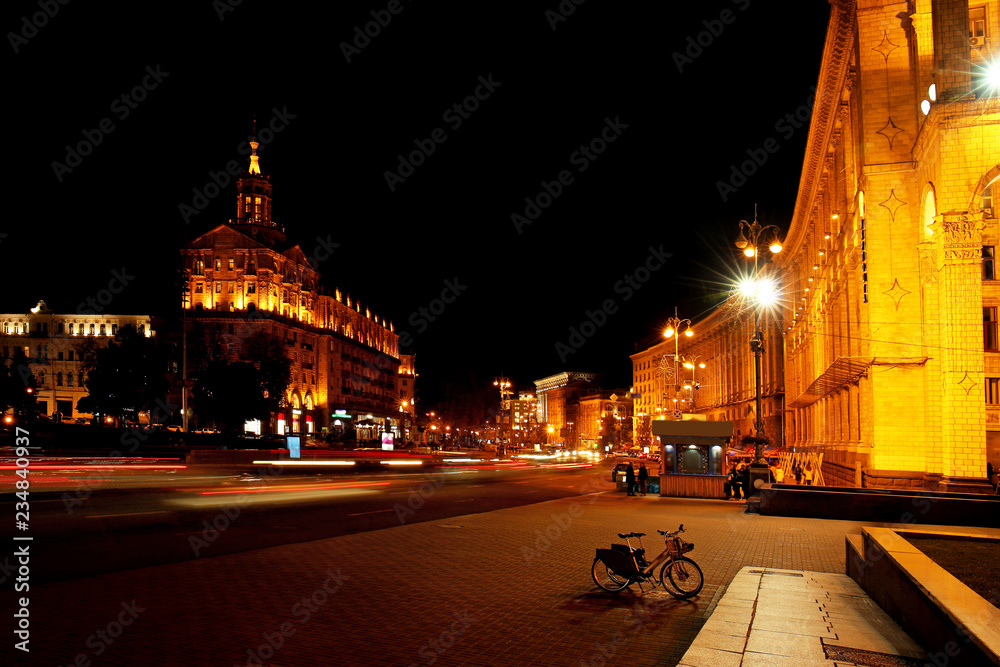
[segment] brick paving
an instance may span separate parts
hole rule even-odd
[[[30,655],[12,650],[13,639],[6,640],[0,664],[33,665],[263,665],[274,667],[325,665],[627,665],[631,667],[676,665],[696,637],[721,592],[745,565],[844,574],[845,533],[860,533],[861,522],[771,517],[743,513],[743,504],[713,500],[631,497],[609,492],[309,542],[32,587],[30,600],[32,636]],[[605,594],[589,578],[595,548],[619,541],[616,532],[646,532],[646,550],[657,554],[662,546],[655,529],[673,530],[682,522],[688,530],[684,538],[696,545],[691,555],[705,572],[705,588],[695,600],[679,601],[660,592]]]

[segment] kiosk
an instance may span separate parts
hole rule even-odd
[[[651,424],[651,433],[661,439],[661,457],[659,482],[660,496],[716,498],[721,499],[725,497],[724,486],[728,472],[726,468],[726,447],[734,431],[733,422],[687,421],[654,420]]]

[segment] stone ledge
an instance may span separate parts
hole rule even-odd
[[[847,536],[847,573],[911,636],[921,637],[929,654],[944,656],[949,665],[1000,665],[1000,611],[904,539],[907,534],[932,535],[1000,540],[1000,529],[974,533],[863,527],[860,546],[856,536]]]

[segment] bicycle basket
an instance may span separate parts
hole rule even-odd
[[[668,553],[674,557],[678,557],[694,549],[694,544],[686,542],[677,537],[675,537],[667,540],[666,545]]]

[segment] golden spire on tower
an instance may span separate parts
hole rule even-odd
[[[259,159],[256,153],[256,150],[259,145],[256,135],[256,120],[254,116],[253,123],[253,131],[251,139],[249,143],[252,150],[250,160],[249,173],[252,175],[260,175],[261,173],[259,165]]]

